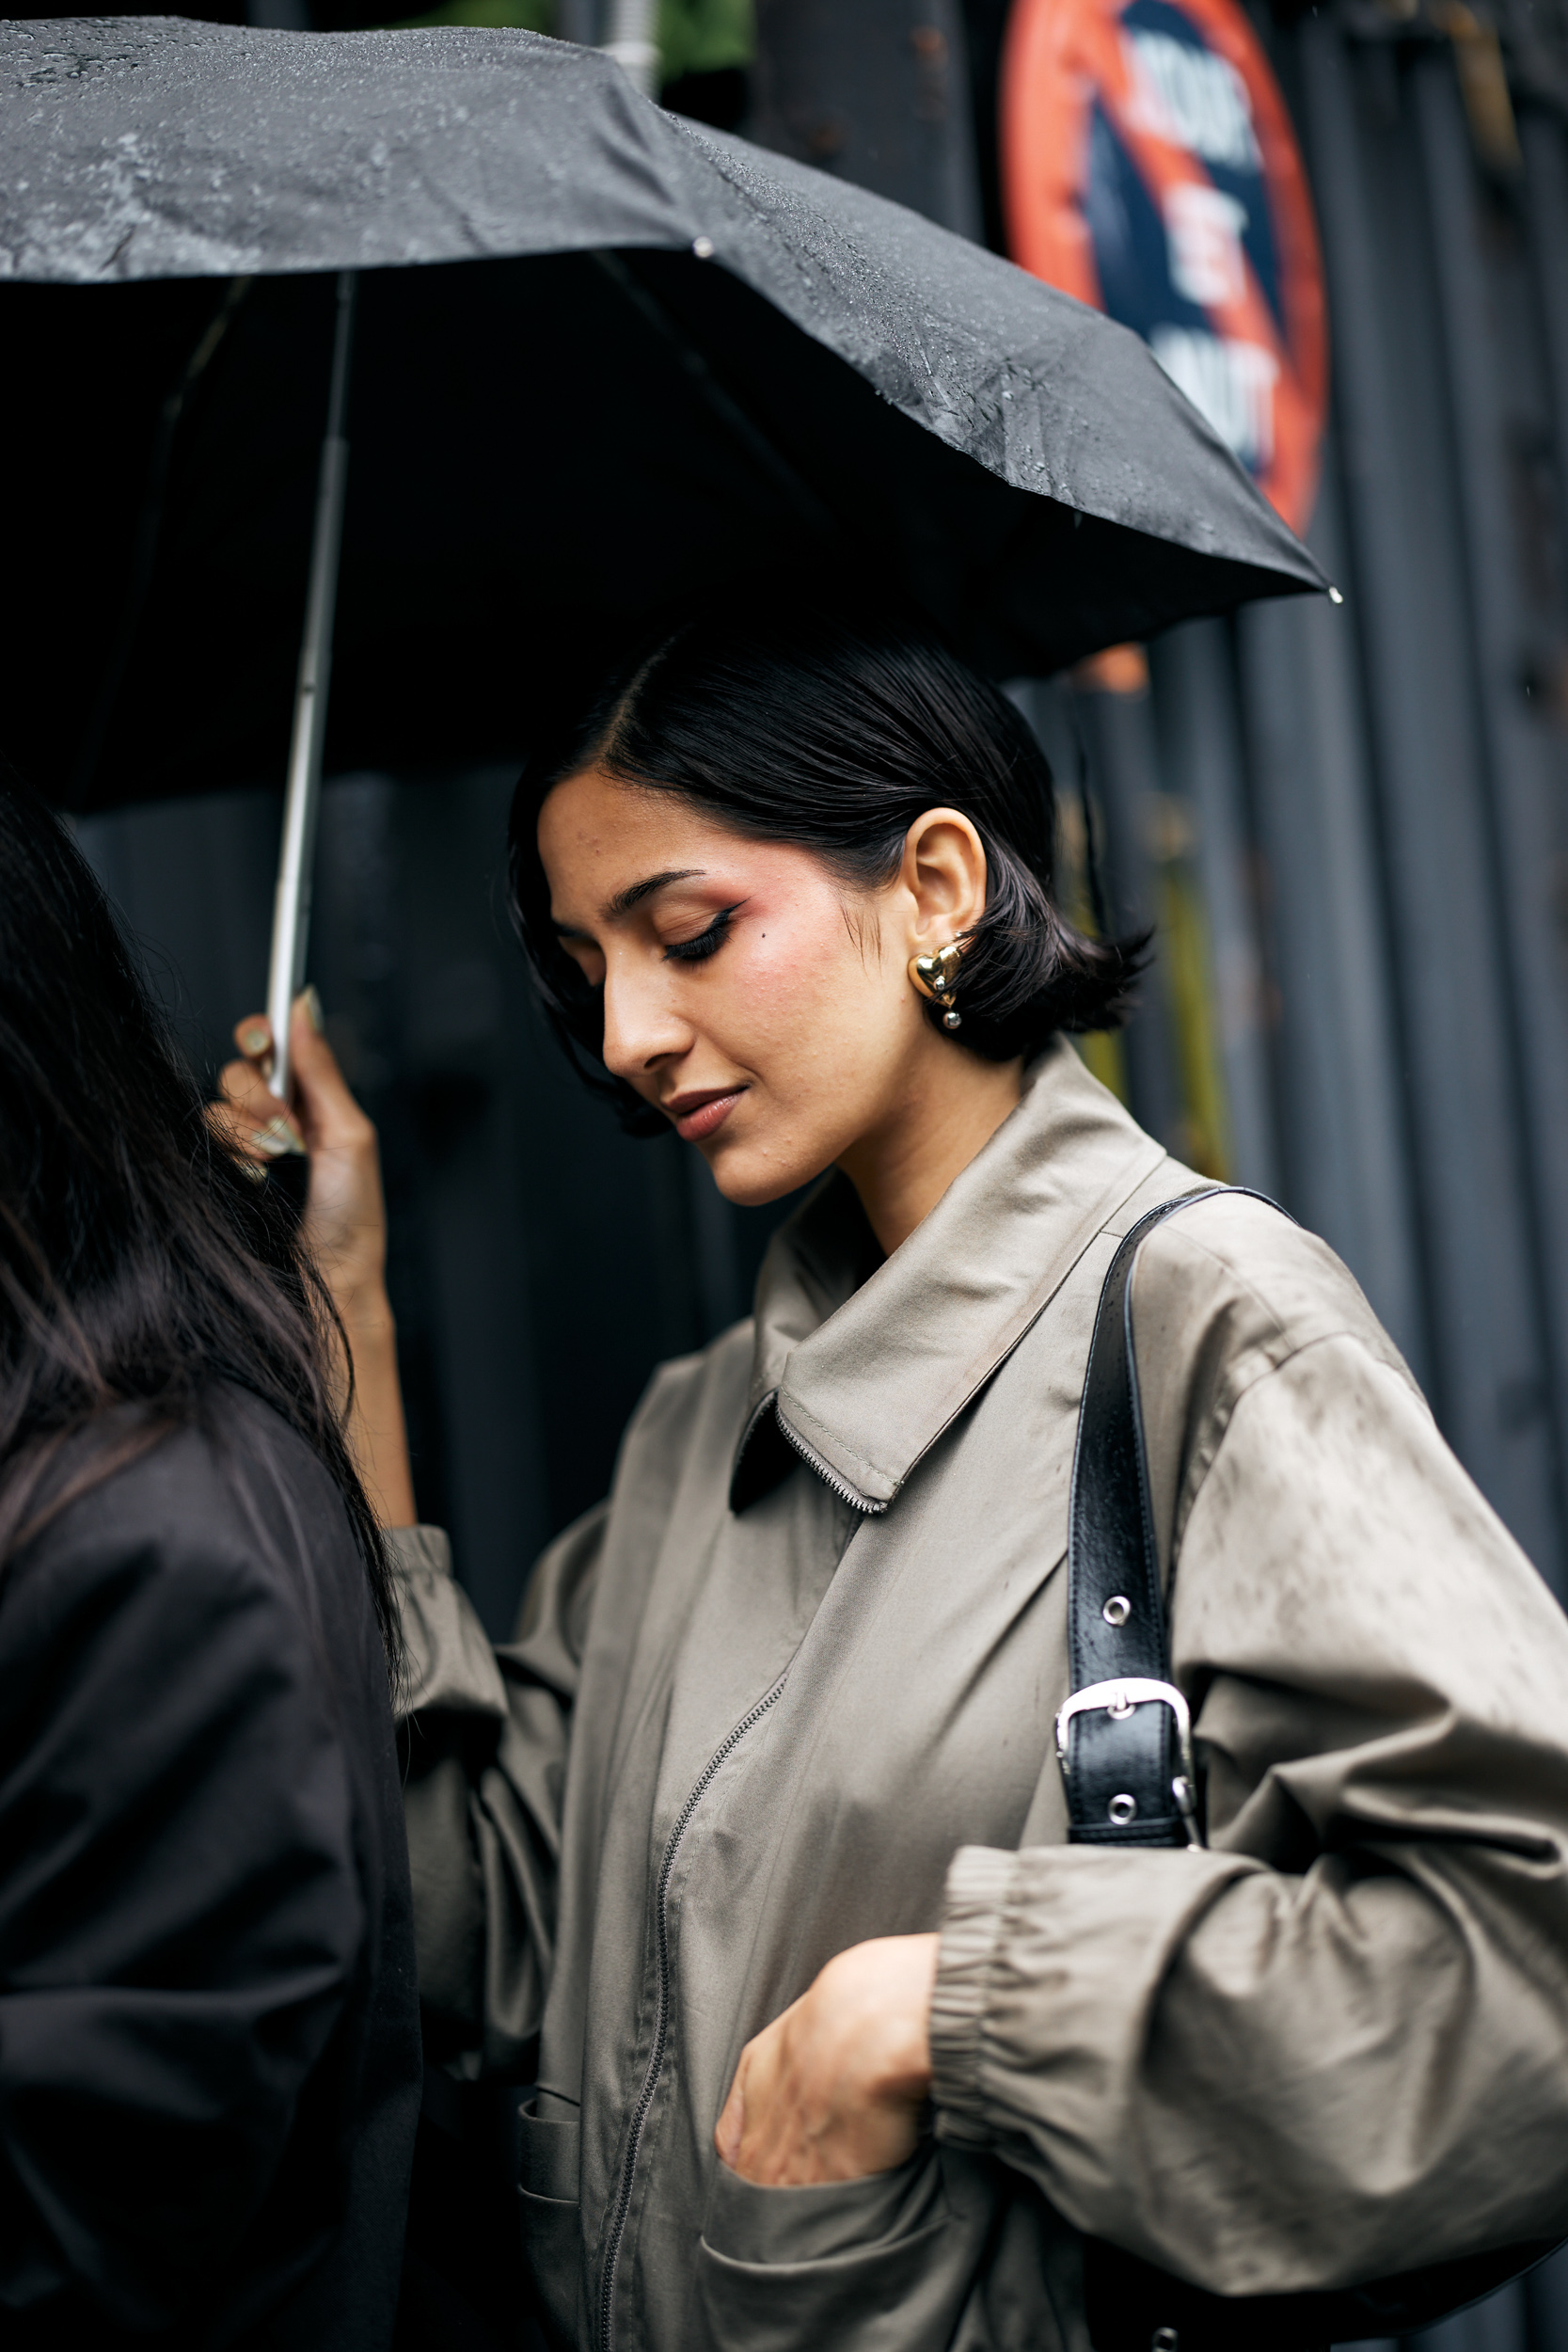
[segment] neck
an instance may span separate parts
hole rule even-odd
[[[935,1038],[936,1054],[892,1112],[842,1154],[837,1164],[852,1183],[879,1246],[889,1256],[916,1229],[958,1174],[975,1157],[1022,1098],[1022,1059],[1004,1064],[989,1063]]]

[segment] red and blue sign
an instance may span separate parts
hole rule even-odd
[[[1002,170],[1010,252],[1026,268],[1136,330],[1293,528],[1304,531],[1312,509],[1327,390],[1326,328],[1320,252],[1307,180],[1281,95],[1258,40],[1236,0],[1013,0],[1002,83]]]

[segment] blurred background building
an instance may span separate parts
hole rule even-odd
[[[1077,285],[1140,327],[1309,537],[1344,600],[1270,603],[1013,690],[1048,747],[1059,784],[1064,882],[1084,920],[1158,926],[1159,955],[1132,1029],[1084,1049],[1150,1129],[1201,1170],[1269,1191],[1343,1254],[1413,1365],[1463,1460],[1560,1596],[1568,1593],[1568,0],[1131,1],[1120,15],[1158,87],[1144,103],[1209,156],[1221,208],[1196,218],[1170,317],[1144,317],[1150,197],[1104,108],[1094,109],[1079,193],[1099,278]],[[605,1489],[620,1428],[656,1360],[699,1344],[743,1311],[775,1212],[731,1210],[693,1152],[622,1139],[562,1064],[530,1004],[500,902],[507,770],[439,777],[340,776],[325,792],[312,961],[335,1043],[385,1138],[395,1285],[422,1511],[452,1528],[461,1572],[493,1633],[505,1634],[532,1554]],[[665,103],[886,194],[1003,251],[1039,246],[1018,143],[1033,136],[1016,0],[454,0],[416,22],[520,24],[584,41],[655,44]],[[262,790],[86,818],[80,835],[140,940],[194,1054],[214,1070],[234,1020],[261,1000],[279,802]],[[1243,246],[1277,314],[1304,301],[1292,441],[1262,446],[1246,383],[1206,373],[1226,261]],[[1259,159],[1227,110],[1226,15],[1249,36],[1305,163],[1308,192],[1260,261],[1243,181]],[[1549,2275],[1429,2338],[1452,2352],[1555,2352],[1568,2341]],[[330,30],[379,21],[362,0],[252,0],[250,22]],[[1327,290],[1327,400],[1315,402],[1309,295]],[[1057,0],[1032,25],[1046,46],[1082,0]],[[1265,84],[1241,77],[1257,125]]]

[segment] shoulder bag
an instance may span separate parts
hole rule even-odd
[[[1218,1186],[1164,1202],[1137,1221],[1120,1244],[1104,1281],[1090,1350],[1073,1467],[1069,1555],[1071,1692],[1057,1718],[1056,1740],[1074,1843],[1150,1847],[1203,1844],[1202,1811],[1186,1700],[1172,1679],[1132,1329],[1132,1276],[1140,1244],[1154,1224],[1201,1200],[1242,1188]],[[1087,2328],[1096,2352],[1301,2352],[1422,2329],[1489,2294],[1553,2251],[1551,2242],[1514,2245],[1353,2288],[1247,2297],[1220,2296],[1184,2281],[1108,2243],[1090,2239],[1085,2245]]]

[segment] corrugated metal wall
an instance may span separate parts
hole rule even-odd
[[[1324,244],[1334,354],[1334,418],[1313,538],[1346,603],[1254,607],[1229,630],[1205,624],[1154,649],[1151,715],[1160,788],[1192,812],[1232,1112],[1232,1172],[1267,1184],[1345,1254],[1418,1371],[1456,1450],[1560,1592],[1567,1565],[1560,1472],[1568,1383],[1568,606],[1564,597],[1562,484],[1568,450],[1568,138],[1555,108],[1520,105],[1520,167],[1488,169],[1466,115],[1453,41],[1385,17],[1315,15],[1273,41],[1307,157]],[[1145,802],[1143,837],[1161,850]]]

